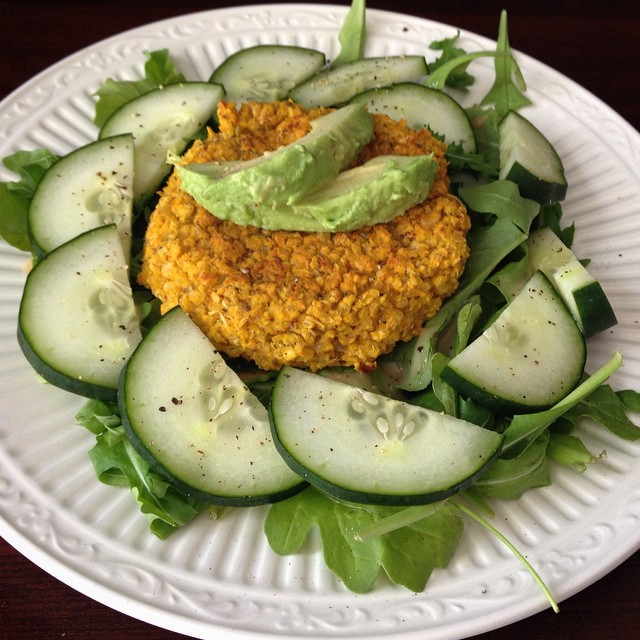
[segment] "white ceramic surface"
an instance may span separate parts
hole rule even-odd
[[[414,594],[381,581],[373,593],[359,597],[348,592],[323,566],[317,539],[300,555],[282,558],[271,552],[261,531],[265,509],[237,510],[217,523],[203,517],[163,543],[153,537],[128,492],[98,484],[87,456],[93,437],[73,421],[81,400],[38,382],[16,346],[15,329],[26,256],[0,243],[0,534],[31,560],[76,589],[105,604],[140,619],[198,638],[391,638],[440,640],[466,637],[516,621],[548,606],[531,577],[499,542],[470,522],[450,567],[436,572],[424,593]],[[625,363],[612,380],[614,388],[640,388],[640,281],[640,140],[637,132],[595,97],[566,78],[526,56],[518,56],[535,106],[525,112],[549,137],[565,161],[570,188],[564,220],[577,222],[577,254],[592,258],[591,269],[607,291],[619,317],[619,326],[591,341],[590,368],[604,362],[615,348],[623,351]],[[191,79],[206,79],[217,63],[236,49],[256,43],[296,44],[321,49],[331,58],[338,52],[337,34],[346,9],[316,5],[273,5],[211,11],[155,23],[103,41],[60,62],[21,87],[0,104],[0,158],[18,149],[46,147],[61,155],[95,137],[92,93],[107,76],[131,80],[143,72],[144,51],[168,47],[182,72]],[[608,454],[584,474],[554,467],[554,486],[531,492],[517,503],[496,503],[495,524],[524,552],[560,601],[600,578],[640,547],[640,444],[628,444],[587,426],[584,439],[593,451]],[[368,54],[421,53],[431,60],[436,54],[425,47],[430,41],[455,34],[456,28],[401,15],[368,10]],[[487,88],[492,64],[486,58],[472,65],[479,83],[466,99],[469,104]],[[469,51],[494,45],[481,37],[462,31],[460,44]],[[2,168],[1,180],[16,179]]]

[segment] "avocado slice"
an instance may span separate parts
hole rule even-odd
[[[439,166],[432,155],[410,156],[385,155],[377,157],[360,166],[343,171],[329,183],[315,190],[294,204],[276,206],[258,202],[242,211],[235,207],[230,214],[224,203],[217,203],[215,207],[204,206],[216,217],[230,219],[238,224],[256,226],[264,229],[313,232],[326,232],[349,231],[379,223],[387,222],[416,204],[426,199],[430,192]]]
[[[227,213],[222,216],[243,224],[253,224],[247,214],[256,204],[273,207],[293,204],[313,190],[331,181],[354,160],[361,149],[373,138],[373,118],[362,105],[348,105],[313,120],[309,133],[298,140],[277,150],[248,161],[217,162],[177,165],[176,170],[181,179],[182,189],[208,210],[217,212],[222,206]]]
[[[348,231],[371,225],[388,222],[428,197],[439,166],[431,154],[418,156],[385,155],[377,157],[360,166],[342,172],[334,181],[315,191],[292,207],[295,220],[305,218],[318,231]]]

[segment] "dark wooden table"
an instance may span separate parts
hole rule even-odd
[[[367,6],[399,11],[451,24],[494,38],[500,9],[508,9],[511,46],[550,65],[593,92],[629,121],[636,129],[640,129],[640,8],[636,2],[607,2],[587,0],[448,0],[444,2],[423,2],[416,0],[370,1]],[[231,5],[239,2],[144,0],[24,0],[9,2],[0,2],[0,99],[41,70],[69,54],[120,31],[180,14]],[[0,539],[0,637],[10,640],[85,640],[122,639],[168,640],[185,636],[148,625],[98,604],[49,576]],[[490,640],[579,638],[583,640],[610,638],[629,640],[640,637],[640,553],[635,554],[606,577],[562,604],[560,616],[546,611],[511,626],[478,636]]]

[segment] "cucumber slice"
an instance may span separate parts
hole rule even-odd
[[[584,337],[571,314],[543,272],[536,272],[527,284],[484,333],[451,360],[441,372],[441,377],[461,394],[498,413],[524,413],[542,410],[555,404],[575,388],[583,375],[586,356],[586,347]]]
[[[568,187],[561,159],[548,139],[529,121],[517,112],[512,111],[505,116],[499,126],[500,179],[510,180],[518,184],[521,194],[542,204],[553,204],[565,198]]]
[[[120,234],[126,256],[130,254],[134,165],[134,142],[130,133],[90,143],[62,158],[46,172],[35,191],[28,212],[29,231],[35,252],[40,257],[75,237],[93,228],[115,223]]]
[[[347,102],[356,95],[370,89],[379,88],[402,82],[419,82],[425,78],[428,72],[425,59],[420,56],[394,56],[367,58],[322,70],[294,88],[289,94],[289,98],[307,108],[337,106]]]
[[[27,277],[19,310],[18,329],[18,341],[27,359],[38,373],[50,383],[76,394],[111,402],[115,401],[120,371],[141,338],[140,330],[128,278],[128,269],[119,235],[114,224],[91,230],[58,247],[37,263]]]
[[[585,336],[589,337],[617,324],[617,318],[606,295],[599,282],[590,274],[573,253],[550,228],[545,227],[532,232],[528,239],[529,257],[530,264],[533,270],[541,270],[553,284],[570,310]]]
[[[99,138],[104,138],[126,133],[132,134],[135,140],[134,161],[134,203],[140,204],[158,189],[171,167],[167,160],[167,154],[179,155],[188,143],[205,125],[215,113],[218,102],[225,93],[221,85],[202,82],[184,82],[186,83],[168,85],[143,94],[123,105],[111,115],[101,128]]]
[[[450,416],[380,395],[319,375],[284,366],[274,384],[270,408],[272,431],[276,445],[291,468],[315,486],[338,499],[369,504],[403,505],[424,504],[444,499],[468,486],[485,471],[498,454],[503,439],[502,435]]]
[[[325,64],[325,54],[319,51],[303,47],[283,45],[257,45],[239,51],[228,57],[211,75],[210,81],[225,86],[225,100],[237,103],[249,101],[264,102],[273,102],[286,97],[290,90],[320,70]]]
[[[250,506],[286,498],[306,485],[284,462],[273,445],[266,409],[231,369],[206,337],[179,307],[175,307],[158,321],[137,348],[122,373],[118,399],[124,426],[136,450],[171,484],[183,492],[206,502],[232,506]]]
[[[415,83],[406,82],[379,89],[372,89],[356,95],[350,102],[363,103],[369,112],[385,114],[395,120],[404,119],[412,129],[428,129],[440,136],[449,144],[460,143],[465,152],[472,153],[477,150],[476,137],[470,120],[465,110],[450,96],[444,92]]]

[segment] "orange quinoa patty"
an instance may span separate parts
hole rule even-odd
[[[470,225],[464,205],[448,191],[444,145],[425,130],[415,131],[385,116],[374,116],[374,138],[363,151],[357,163],[382,154],[420,155],[433,152],[439,163],[439,172],[429,199],[388,223],[340,233],[310,233],[264,230],[217,219],[181,190],[178,176],[174,173],[163,190],[146,232],[140,283],[150,289],[162,302],[162,313],[179,304],[219,350],[231,356],[249,359],[265,370],[276,370],[284,364],[316,370],[325,367],[347,365],[364,371],[374,369],[377,357],[391,350],[397,342],[411,339],[455,290],[468,255],[466,235]],[[322,114],[322,110],[307,111],[291,102],[249,103],[236,108],[233,104],[221,103],[218,110],[219,132],[210,131],[207,140],[197,141],[184,157],[187,162],[251,158],[294,141],[310,131],[310,121]]]

